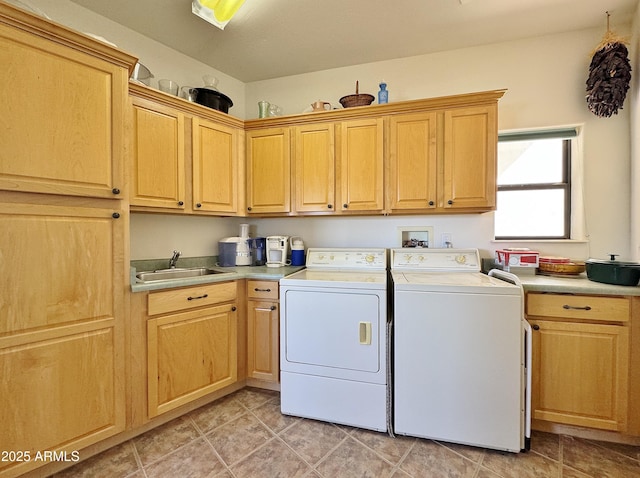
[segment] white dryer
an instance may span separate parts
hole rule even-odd
[[[321,248],[309,248],[305,269],[280,280],[280,318],[281,411],[285,414],[321,420],[381,431],[387,431],[387,249]]]

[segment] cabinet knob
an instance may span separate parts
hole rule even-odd
[[[116,212],[115,211],[112,215],[113,218],[116,219],[120,218],[120,213]]]
[[[343,208],[346,209],[348,209],[348,204],[344,203],[346,204],[343,204]]]
[[[430,206],[434,206],[435,202],[434,204],[434,201],[429,201],[428,205]]]
[[[231,309],[231,311],[236,311],[237,309],[237,307],[236,306],[232,306]]]
[[[535,330],[539,330],[540,328],[540,326],[536,324],[534,324],[533,326],[532,324],[532,329]]]
[[[328,209],[332,209],[333,205],[332,207],[332,204],[328,204],[327,207]]]
[[[453,200],[448,200],[447,203],[448,205],[452,205],[453,204]]]
[[[247,210],[250,211],[253,209],[251,207],[247,207]]]
[[[112,191],[113,194],[116,195],[120,194],[120,192],[121,192],[119,188],[113,188]]]
[[[201,208],[202,206],[202,204],[201,203],[197,203],[196,206],[197,208]]]
[[[181,206],[185,205],[184,204],[184,202],[182,201],[178,201],[178,205]]]

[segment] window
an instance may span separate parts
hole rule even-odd
[[[571,162],[572,142],[576,136],[576,129],[565,130],[543,131],[499,134],[498,143],[498,176],[497,209],[495,215],[495,238],[499,240],[546,239],[569,239],[571,235]]]

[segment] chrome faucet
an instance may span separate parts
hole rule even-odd
[[[170,268],[175,268],[176,266],[176,264],[180,256],[181,252],[174,250],[171,259],[169,260],[169,264]]]

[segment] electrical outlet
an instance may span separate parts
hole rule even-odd
[[[451,233],[442,233],[441,236],[441,247],[444,248],[449,248],[453,247],[452,238],[452,237]]]

